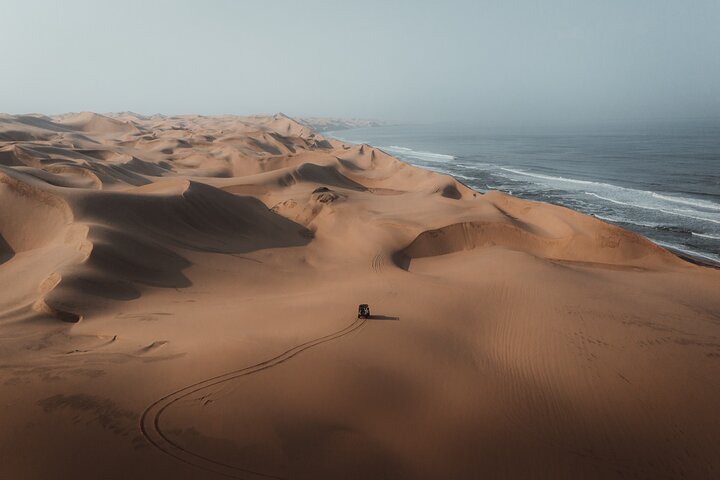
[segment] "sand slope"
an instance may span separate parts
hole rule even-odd
[[[449,177],[407,165],[369,145],[342,145],[281,114],[270,117],[139,116],[130,112],[107,116],[87,112],[57,117],[0,115],[0,398],[7,414],[0,417],[0,478],[461,478],[714,478],[720,476],[720,381],[720,270],[692,265],[633,233],[564,208],[520,200],[494,191],[483,196]],[[356,320],[357,303],[370,303],[374,316],[367,321]]]

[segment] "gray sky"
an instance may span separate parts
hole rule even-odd
[[[131,110],[141,113],[270,113],[281,111],[291,115],[350,116],[400,121],[471,119],[493,123],[586,121],[685,117],[720,117],[720,0],[605,0],[385,1],[143,0],[2,0],[0,111],[53,113],[88,110],[101,112]]]

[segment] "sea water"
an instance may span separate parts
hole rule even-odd
[[[720,121],[688,121],[675,123],[530,129],[490,128],[466,124],[399,125],[325,132],[325,135],[350,143],[368,143],[412,164],[451,175],[477,191],[499,190],[521,198],[565,206],[639,233],[659,244],[712,262],[720,262]]]

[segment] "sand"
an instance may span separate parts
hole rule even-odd
[[[369,145],[343,145],[287,117],[174,117],[83,113],[61,117],[0,115],[0,474],[0,478],[26,479],[229,478],[357,479],[596,478],[719,478],[720,467],[720,270],[691,264],[635,234],[564,208],[521,200],[496,192],[478,194],[450,177],[410,166]],[[357,319],[357,304],[370,303],[371,319]]]

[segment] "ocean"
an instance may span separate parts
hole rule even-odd
[[[350,129],[322,133],[348,143],[368,143],[412,164],[451,175],[477,191],[499,190],[521,198],[565,206],[639,233],[660,245],[705,260],[720,263],[720,122],[695,122],[580,128],[522,130],[494,129],[462,124],[400,125]]]

